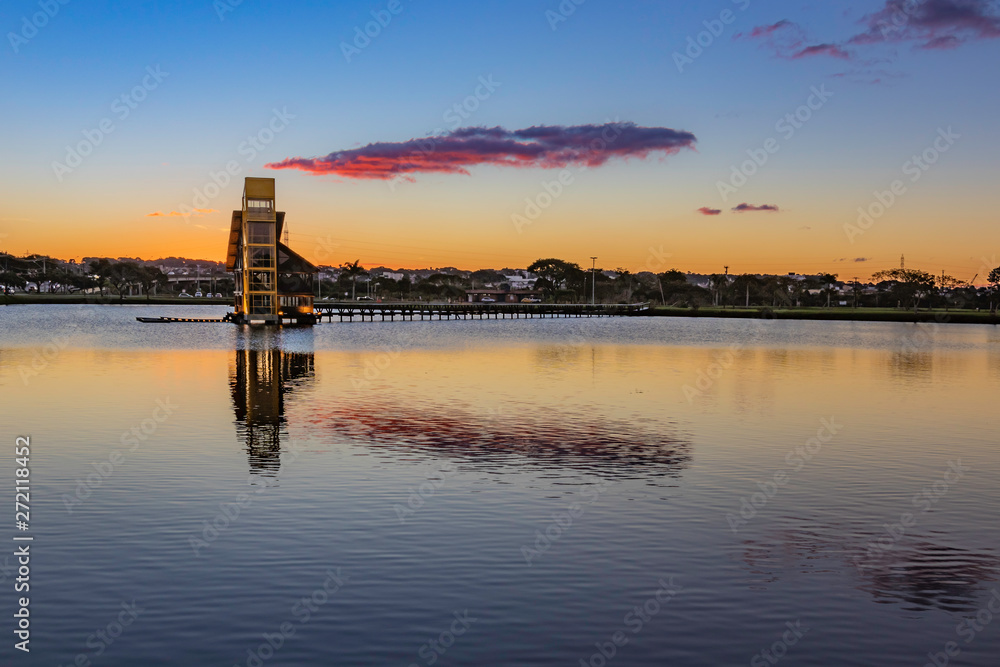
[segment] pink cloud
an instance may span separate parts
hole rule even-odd
[[[568,166],[599,166],[614,158],[646,157],[651,154],[669,155],[694,146],[697,138],[691,133],[663,127],[643,127],[630,123],[609,123],[602,125],[563,126],[538,126],[512,131],[500,127],[459,129],[443,135],[392,143],[373,143],[360,148],[337,151],[315,158],[293,157],[265,166],[270,169],[296,169],[315,174],[330,174],[353,179],[372,179],[387,180],[419,173],[469,174],[469,168],[479,165],[519,168],[564,168]]]

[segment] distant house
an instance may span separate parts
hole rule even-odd
[[[315,324],[313,278],[317,271],[316,267],[278,240],[283,230],[286,213],[275,210],[275,180],[271,178],[258,178],[248,177],[245,181],[242,210],[233,210],[225,270],[235,273],[235,312],[232,317],[237,323],[266,324],[296,323]]]
[[[504,280],[510,285],[513,290],[527,290],[534,286],[537,278],[533,277],[527,277],[520,275],[505,275]]]
[[[536,290],[518,290],[506,291],[495,289],[476,289],[472,290],[466,290],[467,299],[469,303],[489,302],[506,303],[518,303],[525,299],[540,299],[543,292]]]

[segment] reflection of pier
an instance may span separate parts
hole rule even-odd
[[[649,310],[649,303],[631,304],[545,304],[523,303],[457,303],[451,304],[417,303],[325,302],[315,304],[315,311],[320,319],[326,317],[333,321],[334,317],[339,317],[340,321],[347,319],[352,321],[355,316],[372,321],[379,316],[382,321],[397,319],[407,320],[480,319],[518,319],[568,317],[607,317],[637,315]]]
[[[251,474],[276,475],[280,466],[280,457],[282,433],[285,429],[284,402],[285,393],[293,386],[293,382],[301,378],[311,378],[314,374],[314,358],[312,353],[293,353],[275,349],[252,349],[235,351],[235,362],[230,371],[230,384],[234,403],[237,431],[245,441]]]

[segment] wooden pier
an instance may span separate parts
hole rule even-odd
[[[400,320],[517,319],[571,317],[604,317],[629,316],[643,314],[649,309],[649,303],[627,304],[539,304],[517,303],[428,303],[318,302],[313,306],[320,321],[326,318],[332,322],[336,316],[341,321],[352,321],[356,317],[374,322],[377,317],[384,321]]]

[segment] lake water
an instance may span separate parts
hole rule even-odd
[[[0,461],[13,516],[14,438],[31,436],[31,655],[14,651],[10,615],[15,608],[13,540],[1,557],[6,627],[1,662],[14,665],[623,665],[908,665],[943,664],[996,666],[1000,654],[1000,454],[995,417],[1000,393],[1000,330],[990,326],[660,318],[338,323],[297,330],[250,330],[222,324],[138,324],[136,315],[220,316],[225,308],[25,306],[0,308],[0,401],[6,454]]]

